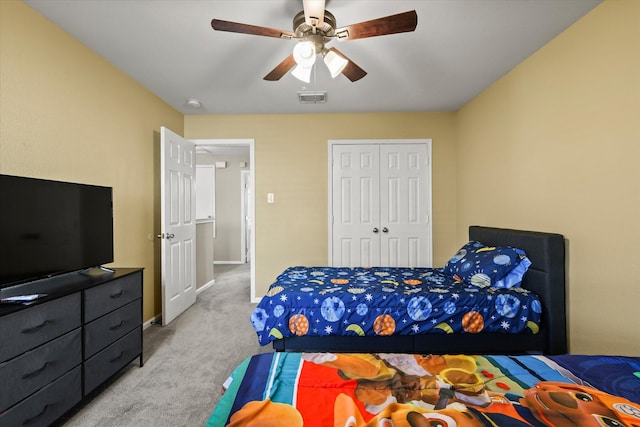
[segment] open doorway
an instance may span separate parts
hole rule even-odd
[[[251,280],[251,301],[255,295],[255,258],[254,254],[255,240],[255,219],[253,193],[254,181],[253,177],[254,153],[254,139],[207,139],[205,140],[191,140],[196,146],[196,166],[211,169],[214,175],[214,214],[211,221],[203,221],[195,227],[201,227],[202,231],[197,231],[203,236],[196,240],[205,241],[207,245],[197,245],[196,259],[200,253],[207,258],[198,260],[208,268],[211,260],[213,280],[203,279],[205,283],[198,283],[198,291],[203,290],[215,282],[215,264],[249,264]],[[196,187],[200,186],[196,178]],[[207,236],[212,237],[210,242]]]

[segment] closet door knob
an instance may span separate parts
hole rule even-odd
[[[385,227],[381,230],[385,233],[387,233],[389,231],[387,227]]]
[[[372,231],[375,233],[378,233],[379,231],[379,230],[376,226],[375,229],[374,227]]]

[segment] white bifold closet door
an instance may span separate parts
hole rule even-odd
[[[333,266],[349,266],[430,267],[432,263],[431,220],[431,185],[430,140],[420,140],[421,142],[396,142],[332,144],[331,149],[331,260]]]

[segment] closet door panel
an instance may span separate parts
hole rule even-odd
[[[381,266],[422,267],[430,266],[430,236],[428,225],[430,218],[430,178],[428,152],[426,144],[380,144],[380,198],[381,214],[380,219],[381,237]]]
[[[364,145],[344,145],[334,146],[332,152],[332,201],[333,209],[332,244],[332,266],[346,266],[351,267],[367,265],[380,265],[379,232],[380,211],[379,204],[379,157],[378,146]]]

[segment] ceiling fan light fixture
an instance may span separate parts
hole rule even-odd
[[[303,41],[296,44],[293,51],[294,59],[296,63],[300,66],[311,68],[315,62],[316,58],[316,52],[314,43],[307,41]]]
[[[306,83],[310,83],[312,67],[306,67],[301,65],[297,65],[292,71],[291,74],[298,79]]]
[[[348,60],[330,50],[326,50],[326,52],[323,52],[324,56],[324,62],[330,72],[332,78],[337,77],[344,69],[348,65]]]
[[[296,44],[293,51],[293,56],[297,65],[294,69],[291,74],[298,79],[306,83],[310,83],[311,71],[316,59],[316,53],[315,44],[309,41],[303,41]]]

